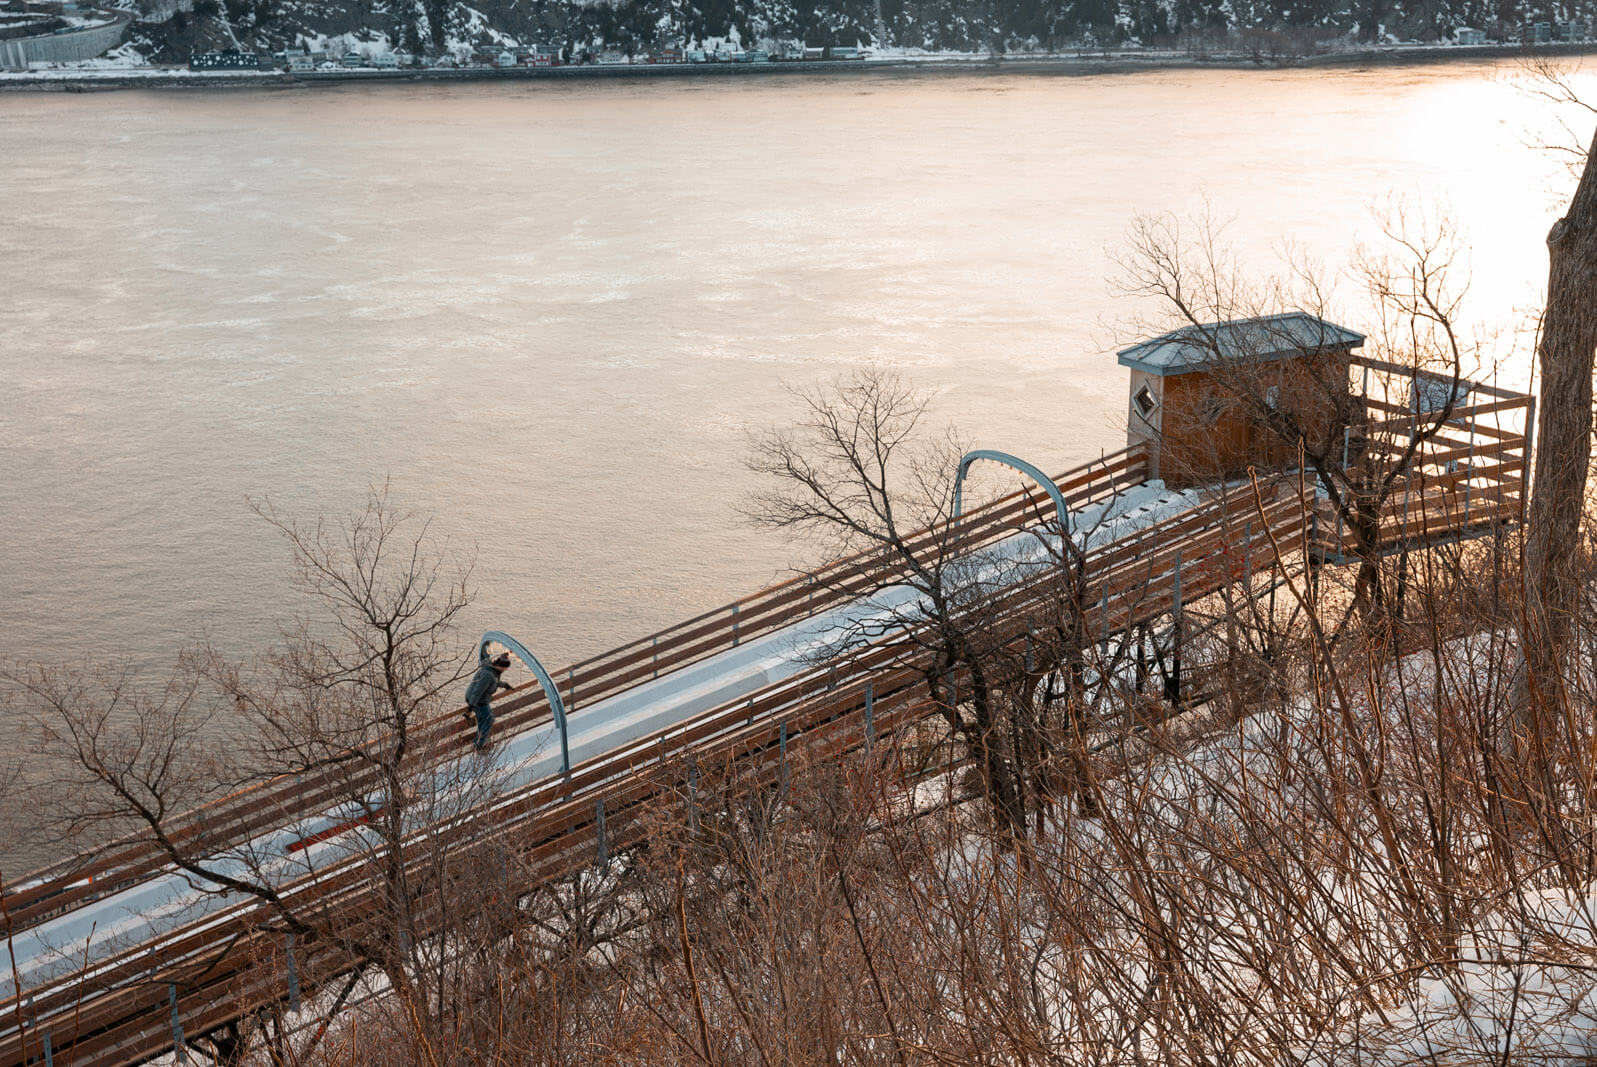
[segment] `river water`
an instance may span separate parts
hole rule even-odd
[[[478,562],[471,629],[506,628],[555,666],[648,632],[777,579],[803,552],[738,518],[748,434],[795,413],[784,385],[810,385],[871,362],[938,392],[937,411],[977,446],[1006,449],[1056,471],[1122,444],[1127,379],[1112,357],[1146,309],[1111,292],[1112,257],[1136,215],[1164,210],[1231,218],[1228,233],[1250,270],[1269,271],[1282,242],[1297,243],[1335,272],[1375,229],[1369,207],[1392,194],[1450,209],[1474,270],[1468,319],[1511,327],[1535,301],[1545,273],[1544,234],[1573,185],[1561,157],[1534,146],[1562,139],[1553,107],[1514,86],[1511,66],[1460,65],[1288,72],[1188,71],[1088,77],[920,76],[344,87],[295,92],[0,94],[0,654],[58,662],[118,658],[160,668],[199,633],[240,654],[262,648],[296,609],[282,539],[248,511],[246,495],[303,518],[346,510],[379,482]],[[1348,326],[1370,325],[1357,285],[1342,281],[1336,299]],[[1508,354],[1505,375],[1524,374],[1523,356]]]

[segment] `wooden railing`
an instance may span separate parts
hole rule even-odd
[[[850,599],[886,577],[887,559],[879,555],[856,556],[560,672],[584,704],[682,667]],[[261,918],[254,902],[242,902],[94,964],[95,1009],[84,1015],[82,999],[91,995],[87,982],[63,981],[24,991],[25,1016],[40,1021],[73,1003],[81,1054],[99,1059],[95,1047],[117,1056],[121,1038],[87,1039],[127,1008],[137,1014],[162,1010],[150,976],[205,967],[218,980],[241,971],[212,957],[225,944],[227,957],[248,968],[247,922]],[[368,783],[352,783],[345,772],[271,781],[215,802],[174,822],[171,838],[185,848],[218,850],[340,800]],[[166,857],[149,843],[128,840],[91,858],[34,876],[32,885],[5,894],[12,932],[20,932],[167,867]],[[1045,506],[1039,494],[1017,493],[963,517],[951,531],[924,531],[919,538],[951,537],[963,553],[1006,536]],[[1127,450],[1062,476],[1056,483],[1074,507],[1103,498],[1146,478],[1146,460],[1140,450]],[[575,769],[570,779],[546,783],[514,803],[548,818],[556,796],[567,798],[553,810],[560,811],[595,781],[629,773],[624,751]],[[315,884],[284,889],[290,893],[313,893],[320,911],[345,896],[362,899],[363,863],[356,857],[342,870],[319,873]],[[418,767],[460,750],[469,734],[450,713],[427,725],[411,761]],[[542,697],[522,691],[502,704],[501,730],[523,729],[548,717]],[[682,744],[728,731],[713,714],[672,731]],[[731,715],[758,733],[762,702],[787,698],[769,696],[739,703]],[[32,1022],[0,1041],[0,1063],[21,1052],[22,1039],[44,1031]],[[882,690],[882,728],[888,729],[896,713],[892,691]],[[0,1007],[0,1028],[16,1016],[16,997]],[[483,832],[468,821],[452,832],[467,840]],[[187,989],[177,996],[181,1004],[197,995]],[[508,811],[502,804],[495,809],[496,824]],[[540,822],[545,833],[561,824]]]
[[[1480,401],[1462,404],[1444,416],[1442,412],[1420,413],[1380,398],[1366,398],[1365,450],[1370,470],[1378,472],[1405,455],[1418,433],[1440,423],[1438,430],[1418,446],[1406,471],[1394,480],[1378,515],[1378,531],[1372,544],[1360,545],[1357,530],[1328,506],[1322,506],[1315,533],[1322,552],[1333,559],[1419,548],[1522,522],[1526,502],[1535,398],[1479,384],[1473,386]],[[1390,371],[1392,365],[1363,361]]]
[[[853,599],[881,582],[894,566],[888,554],[877,552],[847,558],[554,673],[569,715],[579,714],[581,708]],[[217,800],[172,821],[165,829],[175,845],[216,851],[381,786],[376,770],[362,775],[342,767],[293,776],[286,775]],[[18,931],[129,884],[165,866],[170,858],[141,836],[35,872],[23,879],[26,887],[3,893],[11,930]],[[912,549],[922,549],[935,538],[949,538],[952,553],[975,551],[1012,532],[1016,525],[1048,504],[1035,492],[1014,493],[962,517],[951,529],[919,531],[908,540]],[[1062,474],[1056,484],[1073,508],[1101,499],[1147,478],[1147,455],[1135,446]],[[457,752],[472,730],[462,726],[458,709],[430,721],[416,731],[406,770],[419,770]],[[534,683],[527,683],[496,703],[496,729],[502,738],[549,719],[549,703]]]

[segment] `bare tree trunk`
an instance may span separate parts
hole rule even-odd
[[[1579,184],[1566,215],[1553,226],[1547,238],[1550,262],[1547,302],[1537,354],[1541,383],[1533,488],[1529,506],[1525,572],[1526,630],[1522,637],[1526,668],[1515,698],[1520,721],[1541,744],[1550,739],[1540,735],[1551,720],[1533,710],[1552,707],[1564,690],[1561,668],[1567,657],[1579,586],[1579,528],[1588,474],[1592,432],[1593,362],[1597,346],[1597,142],[1594,138]]]

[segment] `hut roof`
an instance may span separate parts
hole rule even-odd
[[[1284,314],[1187,326],[1118,351],[1118,362],[1162,377],[1201,370],[1214,363],[1235,360],[1266,362],[1337,349],[1348,349],[1362,345],[1365,336],[1303,311]]]

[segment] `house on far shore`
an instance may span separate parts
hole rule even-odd
[[[1455,30],[1456,43],[1460,45],[1484,45],[1486,41],[1486,34],[1483,30],[1467,27],[1460,27]]]

